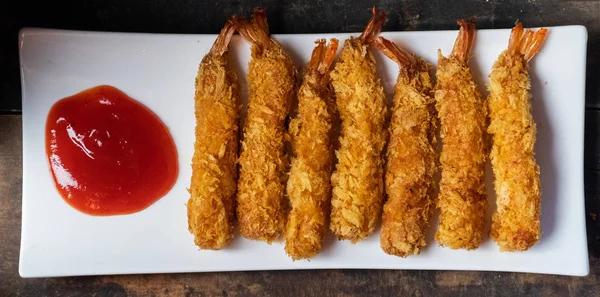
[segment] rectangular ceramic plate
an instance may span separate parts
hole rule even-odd
[[[328,233],[322,252],[310,261],[293,261],[285,254],[282,243],[269,244],[244,239],[238,235],[226,249],[219,251],[199,251],[188,231],[185,204],[189,196],[186,190],[190,180],[194,135],[194,81],[199,63],[215,39],[216,35],[173,35],[102,33],[33,29],[22,29],[19,42],[23,92],[23,198],[22,237],[19,272],[24,277],[112,274],[335,268],[469,270],[514,271],[587,276],[589,270],[584,209],[583,168],[585,72],[587,32],[583,26],[553,27],[541,51],[531,64],[534,119],[538,126],[537,159],[540,166],[543,191],[542,221],[543,239],[526,253],[500,253],[497,247],[487,236],[481,247],[475,251],[454,250],[438,247],[433,238],[437,223],[437,215],[430,229],[427,246],[421,254],[404,259],[387,255],[379,248],[379,231],[358,244],[338,241]],[[113,85],[152,109],[169,128],[178,148],[180,173],[176,184],[167,195],[145,210],[131,215],[98,217],[82,214],[65,203],[54,187],[44,149],[44,127],[47,114],[54,101],[101,84]],[[431,32],[385,32],[384,36],[436,64],[438,47],[446,56],[451,50],[458,31]],[[488,74],[498,55],[506,48],[510,30],[479,30],[471,62],[476,79],[484,93]],[[292,55],[299,68],[307,62],[316,39],[335,37],[343,41],[352,34],[274,35]],[[242,86],[246,90],[244,78],[250,56],[248,44],[237,36],[232,40],[230,57],[240,74]],[[379,73],[389,95],[399,71],[397,65],[376,52]],[[491,179],[488,175],[488,191],[492,194]],[[490,205],[494,204],[495,196],[490,194]]]

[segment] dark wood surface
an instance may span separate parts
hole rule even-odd
[[[512,1],[490,0],[470,1],[464,0],[452,1],[387,0],[369,2],[348,0],[252,1],[190,0],[170,1],[73,0],[40,2],[24,1],[0,4],[0,69],[2,84],[2,97],[0,101],[0,205],[0,296],[79,296],[84,295],[107,296],[191,296],[308,295],[331,296],[362,295],[455,296],[600,296],[600,216],[600,173],[600,100],[599,96],[600,1],[546,1],[542,0]],[[589,32],[587,73],[585,143],[585,185],[587,230],[591,273],[586,277],[575,277],[514,273],[428,271],[348,270],[249,272],[82,277],[38,279],[21,279],[18,274],[21,217],[22,165],[21,100],[18,64],[17,31],[26,26],[87,30],[174,33],[217,33],[228,15],[250,13],[254,7],[267,7],[272,33],[311,33],[360,31],[369,17],[368,8],[374,4],[389,12],[385,30],[423,30],[456,29],[455,19],[476,16],[478,28],[508,28],[519,18],[526,26],[585,25]]]

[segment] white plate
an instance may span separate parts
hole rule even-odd
[[[553,27],[540,54],[533,59],[532,74],[534,117],[538,125],[537,159],[540,165],[543,190],[542,224],[544,233],[541,241],[527,252],[502,254],[489,238],[475,251],[458,251],[438,247],[432,238],[438,222],[432,225],[427,248],[419,255],[404,259],[387,255],[379,249],[379,233],[374,234],[363,242],[354,245],[336,240],[329,233],[322,252],[310,261],[293,261],[285,255],[282,243],[268,244],[250,241],[237,236],[229,247],[221,251],[198,251],[188,230],[185,204],[189,196],[186,190],[191,174],[190,161],[192,156],[195,126],[193,111],[194,81],[198,64],[215,39],[215,35],[172,35],[101,33],[30,29],[21,30],[19,41],[23,92],[23,200],[22,237],[19,272],[24,277],[113,274],[257,270],[342,268],[468,270],[515,271],[587,276],[589,270],[584,209],[583,168],[585,72],[587,32],[583,26]],[[104,217],[84,215],[66,204],[56,191],[50,175],[44,147],[44,127],[47,114],[54,101],[100,84],[113,85],[152,109],[170,129],[179,151],[180,175],[174,187],[168,194],[146,210],[131,215]],[[436,64],[438,47],[446,55],[451,50],[458,31],[431,32],[387,32],[382,35]],[[483,90],[492,65],[500,52],[507,46],[510,30],[479,30],[472,60],[473,70]],[[292,54],[299,67],[307,62],[316,39],[335,37],[344,41],[350,34],[275,35]],[[392,90],[399,69],[395,64],[377,53],[379,71],[388,93]],[[233,40],[231,55],[240,72],[246,73],[250,46],[236,36]]]

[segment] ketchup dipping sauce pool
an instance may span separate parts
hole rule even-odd
[[[65,201],[74,208],[86,214],[101,216],[129,214],[143,210],[168,193],[176,181],[178,173],[177,151],[173,140],[167,128],[153,112],[118,89],[111,86],[103,85],[86,90],[74,95],[60,100],[53,105],[48,115],[46,123],[46,151],[54,181],[58,191]]]

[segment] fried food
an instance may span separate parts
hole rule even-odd
[[[237,216],[242,236],[255,240],[260,240],[270,243],[280,237],[284,229],[286,217],[287,202],[284,198],[287,163],[284,144],[285,124],[294,93],[296,74],[296,70],[292,60],[279,43],[269,36],[269,30],[264,9],[255,10],[251,23],[241,18],[234,18],[238,31],[242,37],[252,44],[251,52],[252,58],[250,62],[247,77],[250,91],[247,117],[245,121],[241,155],[239,159],[240,169],[237,198]]]
[[[389,130],[390,138],[387,150],[387,162],[385,178],[386,190],[388,197],[383,209],[382,227],[380,245],[384,252],[402,257],[418,254],[426,244],[425,236],[434,207],[434,193],[435,187],[434,176],[437,170],[436,165],[437,155],[435,148],[436,119],[433,95],[433,84],[431,76],[432,66],[423,59],[405,51],[383,37],[379,37],[370,42],[401,67],[394,92],[394,99]]]
[[[442,149],[440,157],[441,171],[440,191],[437,206],[440,210],[440,224],[435,237],[439,244],[454,249],[465,249],[470,250],[478,248],[483,239],[487,206],[487,197],[485,187],[485,165],[486,157],[485,134],[487,121],[485,103],[474,81],[468,62],[475,33],[475,21],[459,20],[460,30],[451,55],[445,58],[438,49],[437,87],[435,92],[436,106],[440,122]]]
[[[540,240],[541,232],[540,220],[541,196],[539,169],[534,156],[534,147],[536,135],[536,126],[531,113],[531,101],[529,67],[528,63],[539,50],[548,32],[547,28],[536,31],[523,29],[521,23],[517,23],[511,33],[508,49],[500,54],[492,69],[489,88],[490,94],[488,101],[490,122],[488,131],[492,136],[491,162],[495,178],[495,190],[497,197],[497,209],[492,218],[491,238],[497,243],[501,251],[525,251]]]
[[[365,30],[359,38],[350,37],[345,43],[331,76],[341,123],[340,146],[336,153],[338,160],[335,171],[332,175],[333,195],[330,227],[340,240],[350,240],[355,243],[367,237],[373,232],[381,214],[383,199],[383,164],[382,151],[386,141],[385,123],[387,111],[385,94],[380,81],[376,74],[375,60],[370,50],[368,41],[378,35],[385,19],[385,12],[379,18],[374,7],[373,16]]]
[[[313,50],[311,59],[304,71],[302,84],[298,93],[298,114],[290,123],[289,132],[295,157],[292,159],[287,188],[287,193],[291,206],[291,210],[288,216],[285,232],[285,251],[294,260],[314,257],[321,249],[322,243],[327,227],[326,223],[329,216],[331,193],[331,185],[330,180],[334,163],[334,147],[333,122],[335,111],[334,93],[330,83],[329,73],[338,49],[338,39],[331,39],[330,44],[326,47],[326,39],[316,40],[317,45]]]
[[[191,196],[187,204],[189,231],[195,236],[195,244],[202,249],[216,250],[225,247],[233,237],[234,211],[234,197],[236,189],[237,173],[236,165],[238,146],[239,92],[237,76],[228,64],[226,56],[230,39],[235,31],[235,25],[229,21],[219,34],[210,51],[201,61],[195,83],[196,87],[195,96],[195,116],[196,120],[194,153],[192,161],[192,177],[189,191]]]

